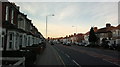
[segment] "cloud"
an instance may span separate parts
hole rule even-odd
[[[88,29],[92,26],[103,27],[107,21],[108,22],[109,22],[113,24],[113,25],[117,25],[118,17],[118,8],[117,2],[66,2],[68,3],[64,2],[41,2],[17,2],[18,5],[20,5],[21,11],[28,15],[28,16],[32,21],[33,19],[33,23],[39,30],[44,36],[45,34],[45,27],[46,19],[46,15],[52,14],[56,14],[55,15],[54,17],[50,16],[48,18],[48,23],[49,31],[48,29],[49,35],[50,36],[64,36],[68,34],[71,34],[75,32],[74,28],[71,27],[73,26],[77,26],[78,28],[78,32],[81,33],[81,32],[85,33],[90,30]]]
[[[8,1],[17,2],[118,2],[120,0],[10,0]]]

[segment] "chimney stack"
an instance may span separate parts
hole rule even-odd
[[[106,24],[106,28],[111,27],[111,25],[112,24],[108,23]]]
[[[95,32],[99,29],[97,27],[94,27],[94,32]]]

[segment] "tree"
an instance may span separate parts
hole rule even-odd
[[[94,44],[95,46],[95,42],[96,43],[98,39],[96,35],[95,34],[93,27],[91,27],[89,34],[89,39],[88,39],[91,44],[93,45]]]

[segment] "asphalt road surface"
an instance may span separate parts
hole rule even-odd
[[[75,45],[73,46],[74,45],[70,46],[66,46],[61,44],[57,44],[53,45],[47,44],[47,46],[43,53],[39,55],[37,55],[37,59],[35,63],[37,65],[56,65],[64,67],[119,67],[120,65],[120,52],[115,51],[111,50],[106,50],[94,48],[83,47]]]
[[[53,46],[57,51],[62,58],[62,61],[63,59],[65,65],[76,65],[80,67],[119,67],[120,65],[120,52],[115,51],[111,50],[106,50],[94,48],[83,47],[75,45],[73,46],[66,46],[61,44],[57,44]]]

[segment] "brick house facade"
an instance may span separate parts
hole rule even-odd
[[[2,49],[5,50],[19,50],[21,46],[22,47],[31,46],[31,45],[40,43],[41,40],[39,39],[43,39],[39,37],[42,37],[42,33],[41,35],[40,32],[38,32],[37,28],[34,26],[33,25],[31,21],[31,20],[28,19],[26,14],[25,16],[23,12],[22,14],[19,10],[19,6],[16,6],[15,3],[6,2],[2,2],[2,36],[1,34],[2,40]]]

